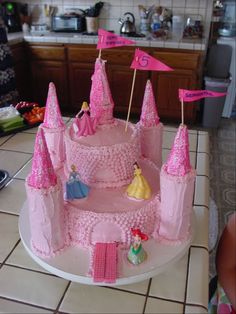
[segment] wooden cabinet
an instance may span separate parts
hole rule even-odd
[[[151,79],[157,104],[159,114],[162,120],[166,120],[180,122],[181,120],[181,106],[178,95],[178,89],[199,89],[200,85],[201,73],[200,71],[201,67],[202,57],[199,52],[187,52],[175,51],[171,52],[163,51],[156,51],[152,53],[154,57],[163,62],[174,69],[174,71],[168,72],[151,72]],[[185,120],[187,123],[195,122],[196,118],[197,106],[196,102],[192,103],[185,104],[184,114]]]
[[[11,48],[13,58],[13,62],[15,73],[16,83],[16,87],[19,94],[19,99],[27,101],[27,100],[31,100],[32,96],[31,76],[29,74],[29,65],[27,57],[26,46],[25,48],[25,43],[20,43],[18,44],[12,45]]]
[[[60,106],[63,113],[73,115],[79,111],[83,101],[89,101],[91,85],[91,77],[94,71],[94,67],[95,61],[98,56],[98,51],[95,45],[85,44],[49,44],[33,43],[27,45],[30,70],[28,75],[32,88],[32,100],[44,105],[46,101],[49,81],[55,82]],[[162,121],[180,122],[181,114],[181,108],[178,96],[178,89],[200,89],[201,85],[202,57],[203,53],[199,51],[157,48],[146,48],[142,47],[146,52],[174,69],[173,72],[137,71],[132,102],[131,118],[139,118],[147,79],[151,79],[158,109],[159,115]],[[130,68],[134,55],[135,47],[126,47],[128,46],[102,50],[102,58],[107,61],[106,66],[106,70],[112,95],[115,105],[114,111],[116,116],[126,117],[128,108],[134,71]],[[194,123],[196,119],[197,103],[186,103],[185,110],[185,120],[189,123]]]
[[[65,112],[69,112],[70,110],[68,107],[69,103],[68,98],[68,89],[67,85],[68,83],[67,66],[65,49],[64,45],[36,45],[29,45],[28,50],[30,62],[32,84],[33,98],[32,100],[40,104],[41,105],[45,105],[46,103],[48,88],[50,82],[54,83],[56,87],[58,99],[61,109]]]

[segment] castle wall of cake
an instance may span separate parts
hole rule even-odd
[[[161,169],[162,163],[162,151],[163,131],[163,124],[159,122],[157,126],[149,127],[145,127],[141,125],[140,124],[141,144],[141,150],[142,156],[149,159],[154,162],[156,166],[160,169]]]
[[[130,183],[133,176],[133,164],[137,161],[140,156],[140,140],[137,130],[134,129],[132,134],[125,143],[120,143],[107,146],[90,146],[73,140],[70,135],[69,131],[66,131],[65,136],[66,158],[67,169],[70,169],[71,165],[75,165],[80,175],[83,182],[91,186],[98,187],[118,187]],[[106,130],[103,132],[110,132]]]
[[[65,127],[57,128],[59,129],[54,129],[48,128],[43,125],[41,125],[41,127],[44,131],[45,138],[47,143],[48,150],[53,164],[54,169],[58,169],[58,168],[62,167],[66,157],[65,156],[65,148],[64,137]]]
[[[172,241],[174,242],[183,241],[189,238],[190,232],[190,228],[192,221],[192,211],[193,197],[195,177],[195,171],[193,170],[184,176],[177,178],[170,175],[162,168],[160,176],[161,192],[160,219],[160,224],[157,237],[160,239]]]
[[[29,207],[29,215],[31,230],[31,242],[33,251],[39,256],[44,257],[50,257],[54,255],[65,247],[66,238],[65,235],[66,224],[65,226],[64,204],[62,192],[62,187],[58,178],[57,180],[57,184],[46,189],[38,189],[30,186],[26,179],[26,188],[27,196]]]
[[[113,238],[123,244],[129,245],[132,239],[131,228],[141,228],[146,234],[151,235],[153,232],[158,219],[157,213],[160,205],[159,198],[157,195],[153,200],[138,210],[132,211],[123,211],[120,213],[97,213],[94,211],[84,211],[79,208],[69,204],[66,205],[66,213],[68,224],[68,232],[72,243],[88,247],[97,242],[110,242]],[[110,234],[114,229],[114,235]],[[102,233],[98,232],[103,228]],[[110,238],[110,241],[106,240]]]

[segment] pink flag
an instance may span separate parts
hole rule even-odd
[[[163,63],[151,56],[145,52],[140,50],[141,49],[136,49],[135,51],[135,55],[133,61],[131,65],[131,68],[135,69],[144,70],[163,71],[172,71],[174,70]]]
[[[97,49],[102,49],[115,47],[128,45],[133,44],[135,44],[135,41],[127,39],[123,37],[117,35],[113,33],[106,31],[102,29],[99,29],[98,32],[98,38]]]
[[[224,96],[228,93],[216,92],[215,92],[207,90],[191,90],[179,89],[179,97],[180,101],[189,102],[195,101],[203,98],[210,97],[219,97]]]

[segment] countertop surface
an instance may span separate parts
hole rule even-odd
[[[16,33],[8,33],[8,39],[10,44],[14,44],[25,41],[32,43],[36,42],[47,43],[84,44],[97,44],[98,36],[69,33],[42,32],[33,32],[25,33],[20,32]],[[148,39],[144,37],[128,37],[136,42],[135,46],[143,47],[150,47],[169,48],[195,50],[206,50],[206,44],[205,39],[183,39],[178,41],[173,38],[168,39],[164,40],[160,39]]]
[[[189,129],[190,153],[191,164],[197,171],[194,197],[195,231],[193,240],[186,254],[172,266],[162,273],[152,278],[138,283],[114,287],[108,287],[84,285],[60,278],[48,272],[32,260],[26,252],[20,238],[18,228],[18,220],[21,209],[26,199],[25,186],[25,179],[30,171],[35,137],[38,128],[34,128],[0,138],[0,162],[1,168],[7,170],[11,176],[8,184],[0,192],[0,306],[1,312],[8,313],[118,313],[207,313],[208,295],[208,216],[209,194],[209,145],[207,132]],[[163,162],[166,159],[176,134],[176,128],[165,125],[163,141]],[[71,124],[71,119],[63,118],[67,125]]]

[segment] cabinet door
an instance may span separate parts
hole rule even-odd
[[[112,95],[115,105],[115,112],[121,115],[122,117],[127,115],[130,98],[132,85],[134,71],[127,66],[121,65],[108,65],[108,77],[110,85]],[[134,91],[132,100],[131,115],[130,117],[136,118],[140,115],[145,87],[147,79],[148,79],[149,73],[148,71],[137,71],[134,87]]]
[[[67,112],[68,96],[68,91],[67,87],[68,79],[67,81],[66,63],[59,61],[32,61],[31,64],[32,79],[33,87],[34,100],[41,105],[46,105],[46,101],[47,97],[49,83],[52,82],[55,84],[59,103],[61,108],[63,112]]]
[[[195,83],[196,81],[194,73],[192,71],[182,70],[176,70],[172,72],[152,72],[152,79],[151,79],[153,86],[155,97],[157,104],[158,113],[161,119],[169,120],[177,122],[181,122],[181,104],[179,100],[178,93],[178,88],[185,89],[196,89]],[[184,110],[184,116],[186,122],[192,122],[195,120],[196,112],[196,104],[192,103],[186,103]]]
[[[69,80],[70,84],[69,88],[70,92],[70,101],[71,105],[70,106],[71,110],[73,113],[77,113],[80,109],[83,101],[87,101],[89,103],[90,92],[91,86],[91,77],[94,71],[94,64],[92,63],[87,63],[71,62],[69,65]]]
[[[32,89],[30,76],[29,73],[29,65],[27,61],[28,61],[26,57],[26,50],[23,42],[12,46],[11,47],[13,57],[13,61],[15,73],[16,85],[17,90],[19,94],[19,100],[22,101],[31,101],[32,93],[31,94]]]

